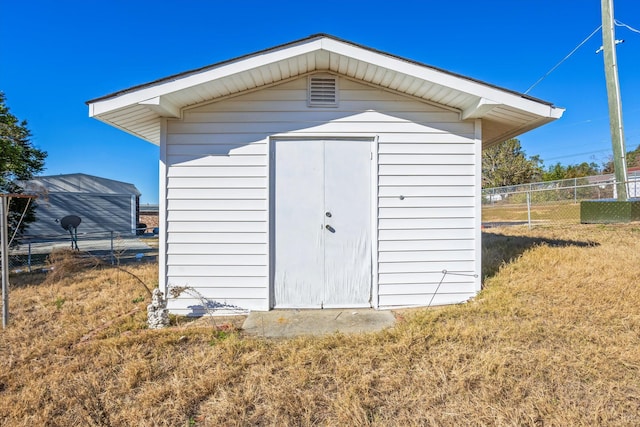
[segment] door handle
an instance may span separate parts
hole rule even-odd
[[[332,233],[335,233],[335,229],[331,226],[327,224],[326,226],[325,224],[325,228]]]

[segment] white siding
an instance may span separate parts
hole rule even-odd
[[[167,285],[172,286],[191,286],[208,299],[210,304],[227,304],[253,310],[268,310],[270,304],[269,267],[269,137],[378,137],[378,185],[374,211],[378,226],[377,260],[377,275],[373,279],[375,306],[386,307],[450,303],[464,301],[475,294],[479,279],[469,276],[447,274],[443,281],[443,272],[477,275],[478,243],[476,197],[478,191],[476,121],[461,122],[457,112],[421,102],[343,78],[339,82],[339,107],[307,107],[307,78],[302,79],[187,110],[182,120],[167,121],[166,145]],[[201,301],[186,295],[170,304],[172,312],[202,314]],[[431,300],[439,284],[438,294]]]

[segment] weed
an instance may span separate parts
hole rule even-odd
[[[65,302],[66,300],[66,299],[61,297],[57,297],[55,301],[54,300],[54,305],[55,305],[57,310],[60,310]]]
[[[104,264],[98,259],[90,255],[69,249],[57,249],[52,252],[47,259],[48,268],[49,272],[44,283],[54,283],[66,278],[70,277],[76,273],[89,269],[94,269]]]
[[[136,304],[137,303],[143,302],[145,298],[143,298],[145,297],[141,295],[137,297],[132,300],[132,303]]]

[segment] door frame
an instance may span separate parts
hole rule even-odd
[[[275,229],[275,203],[277,195],[275,193],[275,170],[276,166],[275,155],[277,141],[286,140],[293,141],[333,140],[366,141],[370,143],[371,162],[370,167],[370,209],[371,263],[370,281],[371,285],[371,297],[370,306],[375,309],[379,307],[378,264],[378,150],[379,140],[378,135],[366,134],[333,135],[327,136],[312,134],[298,135],[284,134],[282,135],[273,135],[268,138],[268,166],[267,170],[268,180],[268,244],[269,278],[268,294],[269,310],[275,309],[275,240],[276,236]]]

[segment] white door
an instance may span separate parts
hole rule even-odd
[[[369,140],[280,140],[275,142],[275,163],[273,167],[274,185],[274,229],[275,233],[274,252],[274,306],[278,308],[370,307],[371,289],[371,246],[370,225],[371,145]]]

